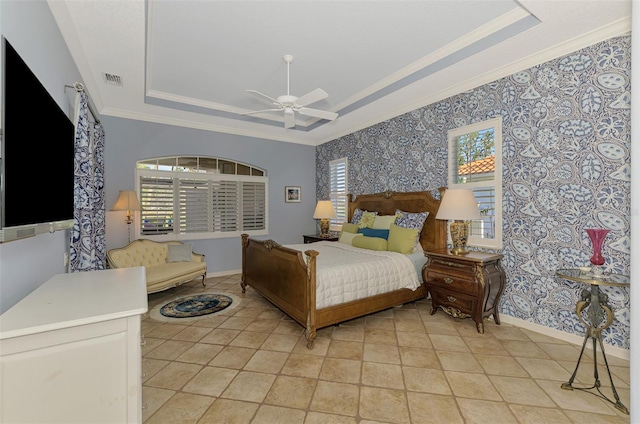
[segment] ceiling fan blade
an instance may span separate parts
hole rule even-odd
[[[323,90],[318,88],[304,95],[296,100],[296,104],[301,107],[303,107],[316,102],[324,99],[328,97],[328,94]]]
[[[334,120],[338,117],[338,113],[309,108],[305,108],[303,107],[298,109],[299,113],[304,115],[323,119],[330,120]]]
[[[285,108],[284,111],[284,127],[287,128],[293,128],[295,125],[295,115],[293,109],[289,108]]]
[[[283,110],[282,108],[275,108],[273,109],[267,109],[263,110],[253,111],[248,112],[240,113],[240,115],[247,115],[256,114],[264,112],[279,112]]]
[[[273,102],[275,104],[280,104],[277,99],[275,99],[267,95],[256,90],[244,90],[251,93],[257,94],[266,98]]]

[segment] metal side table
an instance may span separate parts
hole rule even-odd
[[[586,333],[576,367],[569,381],[562,384],[562,388],[568,390],[574,389],[588,391],[595,388],[598,393],[591,393],[613,404],[616,408],[624,413],[629,414],[628,408],[621,402],[615,387],[606,357],[604,345],[602,339],[602,331],[611,325],[615,318],[612,310],[608,304],[608,296],[600,291],[600,286],[621,286],[628,287],[630,282],[629,276],[611,273],[595,274],[591,272],[585,272],[578,269],[561,269],[556,271],[556,275],[567,280],[574,281],[590,285],[590,290],[584,289],[581,294],[581,298],[576,305],[576,314],[586,327]],[[594,364],[594,384],[589,387],[577,387],[573,385],[588,339],[592,340],[592,344]],[[615,400],[611,400],[600,391],[601,383],[598,375],[596,341],[599,343]],[[587,321],[583,316],[585,310]]]

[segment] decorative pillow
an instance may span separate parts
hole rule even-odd
[[[357,207],[354,211],[351,221],[352,224],[357,224],[359,223],[363,213],[365,212]]]
[[[353,238],[364,237],[363,234],[359,233],[342,232],[339,237],[339,238],[338,242],[350,245],[352,245]]]
[[[357,224],[359,228],[371,228],[373,225],[377,212],[372,212],[364,211],[360,220],[358,224]]]
[[[346,232],[349,233],[357,233],[358,227],[356,224],[348,223],[343,223],[342,226],[342,233]]]
[[[421,230],[429,214],[429,212],[412,213],[406,212],[400,210],[396,210],[396,218],[395,224],[403,228],[410,228],[417,229]]]
[[[352,246],[372,250],[383,251],[387,250],[387,240],[377,237],[371,237],[364,236],[360,237],[354,237],[352,241]]]
[[[386,229],[388,230],[391,226],[391,225],[395,223],[396,219],[396,215],[376,215],[374,221],[372,228],[377,229]]]
[[[360,233],[368,237],[376,237],[381,238],[387,240],[389,235],[389,230],[368,228],[362,228],[358,229],[358,233]]]
[[[192,261],[192,243],[186,243],[182,244],[167,244],[168,252],[168,257],[167,262],[188,262]]]
[[[420,230],[411,228],[402,228],[395,224],[391,226],[389,234],[387,250],[404,254],[408,254],[414,252],[416,240],[418,238]]]

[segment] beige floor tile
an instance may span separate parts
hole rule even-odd
[[[556,361],[548,359],[528,358],[515,358],[519,363],[528,373],[533,378],[538,379],[555,380],[565,382],[570,379],[571,373],[569,372]]]
[[[440,350],[452,351],[465,352],[471,352],[461,336],[453,335],[428,334],[435,349]]]
[[[306,354],[310,355],[321,356],[325,356],[332,340],[328,338],[319,337],[314,340],[314,344],[313,349],[309,349],[307,345],[307,341],[305,336],[300,336],[297,341],[292,353]]]
[[[215,328],[217,327],[228,319],[228,317],[223,315],[215,315],[213,316],[207,316],[193,322],[190,326],[197,327],[204,327]]]
[[[211,361],[225,346],[219,345],[207,344],[201,343],[197,343],[189,348],[176,358],[176,361],[185,362],[195,363],[199,364],[204,365]]]
[[[150,424],[183,423],[196,423],[200,417],[204,414],[208,407],[213,403],[214,399],[210,397],[190,394],[186,393],[176,393],[173,397],[163,404],[145,423]]]
[[[406,389],[412,391],[422,392],[435,394],[448,395],[452,394],[451,390],[443,371],[435,369],[410,367],[403,366],[402,368]]]
[[[342,325],[334,328],[332,335],[332,339],[359,342],[364,342],[364,328],[343,326]]]
[[[247,371],[251,371],[269,373],[275,374],[279,372],[288,358],[288,353],[272,351],[258,350],[252,357],[244,367],[243,369]]]
[[[570,418],[572,423],[579,424],[583,424],[587,423],[591,424],[595,423],[602,424],[629,424],[630,420],[629,416],[616,416],[609,415],[595,414],[591,412],[587,412],[570,410],[564,410],[563,412]]]
[[[410,423],[409,410],[406,396],[404,391],[372,387],[362,387],[360,394],[360,403],[359,414],[362,418],[391,423]]]
[[[364,344],[361,342],[338,340],[333,339],[330,343],[329,348],[327,352],[327,357],[330,357],[348,359],[361,360],[363,356],[364,348]]]
[[[550,359],[550,356],[533,342],[529,341],[509,340],[503,340],[501,342],[504,348],[512,355],[516,357],[526,357],[533,358]]]
[[[201,365],[177,362],[171,362],[165,367],[145,382],[146,385],[154,387],[175,390],[179,390],[193,377],[202,369]]]
[[[391,309],[394,318],[396,322],[401,321],[422,321],[421,317],[418,311],[415,307],[415,304],[410,303],[404,305],[401,307]]]
[[[169,399],[177,392],[171,390],[156,388],[147,386],[143,386],[142,391],[142,402],[144,406],[142,410],[142,415],[143,423],[152,415]]]
[[[483,337],[464,337],[464,341],[471,351],[475,354],[505,355],[508,355],[509,353],[498,340],[488,334]]]
[[[606,415],[617,415],[608,405],[605,401],[600,399],[594,395],[580,390],[566,390],[562,389],[560,384],[556,381],[540,380],[536,380],[537,383],[557,405],[566,410],[573,410],[589,412]]]
[[[190,326],[181,331],[170,339],[175,340],[193,342],[197,342],[207,335],[211,330],[211,328],[205,327],[198,327]]]
[[[393,346],[381,344],[377,344],[365,343],[363,357],[364,361],[376,362],[385,363],[396,364],[400,364],[399,350],[397,346]]]
[[[484,369],[487,374],[494,375],[499,375],[517,377],[527,377],[529,376],[525,369],[518,363],[516,359],[510,356],[496,356],[492,355],[476,354],[475,357]]]
[[[484,319],[485,332],[481,333],[478,331],[476,322],[469,318],[465,318],[467,319],[454,320],[455,327],[459,335],[463,336],[465,338],[481,338],[489,337],[488,331],[485,329],[490,321],[488,319]]]
[[[253,320],[252,318],[241,317],[237,317],[233,316],[228,319],[217,327],[223,329],[242,330],[246,328]]]
[[[502,324],[504,325],[487,327],[486,331],[495,337],[500,340],[528,341],[532,341],[523,330],[513,326],[509,326]]]
[[[231,346],[251,348],[258,349],[266,339],[268,337],[268,333],[261,332],[247,331],[242,331],[227,345]]]
[[[391,331],[395,330],[394,320],[391,318],[385,318],[377,316],[366,316],[365,319],[365,325],[366,329],[390,330]]]
[[[265,309],[258,317],[259,319],[263,319],[280,320],[284,319],[286,316],[284,313],[277,309],[272,307],[272,308]]]
[[[308,409],[317,383],[316,379],[300,377],[278,376],[273,384],[264,401],[267,404],[299,409]]]
[[[394,345],[394,346],[398,344],[396,335],[396,331],[365,328],[365,335],[364,342],[367,343],[383,344],[390,345]]]
[[[241,400],[255,402],[262,402],[270,389],[275,379],[275,375],[245,371],[241,371],[227,387],[219,397],[237,400]]]
[[[260,332],[269,333],[275,329],[281,322],[280,320],[266,319],[256,319],[249,324],[245,329],[247,331]]]
[[[430,321],[430,317],[423,320],[423,322],[426,330],[429,335],[435,334],[448,335],[458,335],[456,328],[453,322],[446,322]]]
[[[443,370],[456,371],[477,373],[481,373],[484,371],[479,362],[475,358],[473,354],[466,352],[442,351],[436,351],[438,358]]]
[[[535,381],[529,378],[525,378],[501,376],[490,376],[489,378],[506,402],[525,405],[545,407],[555,407],[556,405],[553,401],[538,385]]]
[[[217,397],[225,390],[228,385],[235,377],[239,371],[230,369],[214,367],[205,367],[197,374],[183,387],[182,391],[192,393],[210,396]]]
[[[568,344],[553,343],[543,342],[536,342],[537,345],[549,355],[549,357],[555,360],[561,360],[572,361],[577,362],[580,352],[580,348],[576,346]]]
[[[305,377],[317,379],[321,370],[325,359],[321,357],[311,355],[291,353],[280,372],[281,374],[300,377]]]
[[[229,368],[239,369],[243,368],[255,353],[255,349],[236,347],[225,347],[208,365]]]
[[[155,359],[174,360],[187,350],[195,344],[191,342],[176,341],[172,340],[167,340],[145,355],[145,357]]]
[[[240,332],[239,330],[223,329],[219,328],[215,328],[198,342],[203,343],[209,343],[214,344],[225,345],[232,341]]]
[[[430,368],[441,369],[441,365],[435,352],[433,349],[426,349],[402,346],[400,346],[399,349],[402,365],[408,366]]]
[[[164,339],[169,339],[188,327],[185,325],[167,324],[165,323],[157,327],[145,335],[145,337],[157,338]]]
[[[408,392],[407,396],[411,419],[413,424],[464,424],[464,421],[460,413],[454,398],[450,396],[442,396],[423,393]]]
[[[256,403],[217,398],[198,422],[198,424],[245,423],[249,423],[254,416],[260,405]]]
[[[291,352],[296,345],[299,339],[299,336],[290,335],[284,334],[277,334],[271,333],[266,339],[262,345],[260,349],[277,351],[284,352]]]
[[[333,414],[355,416],[358,412],[360,393],[358,385],[351,384],[323,381],[318,381],[312,400],[310,407],[311,411],[323,412]]]
[[[510,405],[511,411],[518,417],[520,424],[572,424],[572,422],[562,410],[554,408],[544,408],[522,405]],[[600,422],[591,417],[583,423],[593,423]]]
[[[507,403],[473,399],[457,398],[457,402],[466,424],[484,424],[488,423],[511,424],[518,424],[518,421],[509,409]]]
[[[149,352],[153,350],[160,345],[166,341],[166,339],[162,339],[147,337],[145,336],[143,340],[143,345],[141,350],[142,356],[146,356]]]
[[[406,331],[397,331],[396,334],[399,346],[403,346],[421,348],[432,348],[433,346],[429,338],[425,332],[420,332]]]
[[[404,390],[405,388],[402,370],[400,365],[369,362],[364,362],[362,365],[362,376],[361,381],[363,385],[394,389]]]
[[[357,424],[358,422],[355,417],[350,417],[339,415],[329,414],[318,412],[314,412],[312,411],[307,413],[307,415],[304,424]],[[364,424],[364,421],[359,421],[360,424]]]
[[[301,325],[294,321],[279,321],[279,323],[273,331],[274,334],[282,334],[287,335],[300,336],[304,334],[305,330]]]
[[[276,423],[299,424],[303,424],[305,420],[306,412],[301,410],[267,405],[262,405],[251,422],[253,424],[271,424]]]
[[[482,374],[463,373],[452,371],[443,371],[455,396],[477,399],[482,399],[486,400],[499,401],[503,400],[486,375]]]
[[[320,371],[319,379],[323,380],[346,383],[352,383],[356,384],[360,383],[361,367],[362,362],[359,360],[344,359],[336,358],[326,358],[323,363],[321,373]]]
[[[167,360],[160,360],[148,358],[142,358],[141,364],[142,368],[143,376],[143,382],[146,382],[149,378],[153,377],[156,373],[168,365],[171,362]]]
[[[557,339],[553,337],[524,328],[520,330],[528,339],[537,343],[547,343],[564,344],[568,343],[563,340]]]
[[[250,318],[257,318],[263,311],[263,309],[259,308],[249,308],[245,307],[238,310],[234,315],[235,317]]]

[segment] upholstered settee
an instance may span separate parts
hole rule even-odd
[[[202,277],[202,283],[204,287],[207,270],[204,255],[192,252],[192,244],[176,241],[158,242],[146,239],[138,239],[124,247],[111,249],[107,253],[108,265],[112,268],[119,268],[143,266],[145,268],[147,292],[152,293],[179,286],[198,277]]]

